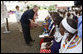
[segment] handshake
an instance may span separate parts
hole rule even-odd
[[[32,20],[30,20],[31,27],[41,26],[43,26],[37,23]]]

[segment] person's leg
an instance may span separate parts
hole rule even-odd
[[[29,37],[28,29],[27,28],[23,28],[23,30],[24,38],[27,44],[31,43],[30,42]]]
[[[18,22],[18,28],[21,33],[22,31],[21,24],[22,23]]]
[[[32,38],[30,32],[30,26],[28,24],[28,32],[29,36],[28,37],[31,42],[32,40]]]
[[[27,44],[30,44],[30,32],[28,31],[30,31],[29,27],[23,24],[21,24],[22,26],[23,33],[25,41]]]

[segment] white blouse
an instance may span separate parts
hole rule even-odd
[[[19,22],[21,18],[21,12],[20,11],[16,11],[16,16],[17,22]]]

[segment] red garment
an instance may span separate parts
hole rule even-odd
[[[40,47],[41,45],[44,41],[44,39],[41,39],[40,42]]]
[[[78,22],[78,20],[75,21]]]
[[[51,53],[51,50],[49,49],[40,49],[40,53]]]

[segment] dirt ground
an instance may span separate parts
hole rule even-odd
[[[4,27],[1,28],[1,53],[39,53],[40,48],[39,44],[40,40],[38,36],[41,34],[42,34],[43,30],[42,27],[38,27],[34,28],[31,29],[31,35],[34,40],[35,38],[35,42],[34,42],[32,47],[31,45],[31,47],[26,45],[24,38],[23,33],[19,32],[17,25],[17,23],[13,23],[11,22],[10,21],[9,26],[11,32],[8,34],[3,34],[4,30]]]

